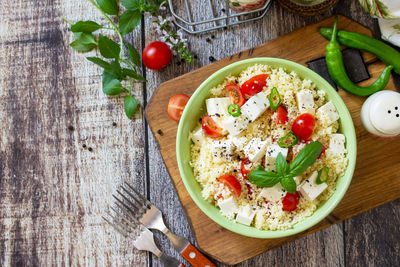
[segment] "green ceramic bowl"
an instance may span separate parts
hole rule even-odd
[[[181,176],[185,186],[193,200],[202,211],[214,221],[223,227],[238,234],[256,238],[278,238],[293,235],[303,231],[315,225],[331,213],[342,199],[350,184],[354,170],[356,161],[356,137],[353,123],[350,114],[341,98],[328,82],[320,76],[311,70],[299,64],[290,61],[277,58],[253,58],[233,63],[223,68],[212,75],[199,86],[190,99],[184,111],[180,121],[177,134],[176,147],[177,160]],[[191,158],[190,153],[191,140],[188,135],[196,126],[200,118],[205,112],[205,100],[210,96],[209,89],[223,82],[225,77],[230,74],[237,75],[244,69],[257,63],[269,65],[273,67],[282,67],[288,71],[294,71],[303,79],[308,79],[314,82],[318,89],[323,89],[326,93],[326,97],[333,102],[340,117],[340,132],[346,136],[346,142],[348,165],[344,175],[337,180],[336,192],[316,210],[313,215],[294,225],[293,229],[283,230],[259,230],[254,227],[246,226],[228,219],[221,214],[219,209],[202,198],[201,191],[201,187],[194,177],[192,168],[189,164]]]

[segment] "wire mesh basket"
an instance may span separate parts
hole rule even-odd
[[[251,21],[258,20],[264,17],[268,10],[272,1],[273,0],[269,0],[260,8],[255,10],[243,12],[237,12],[229,8],[229,0],[178,0],[168,0],[170,10],[172,15],[174,16],[176,25],[183,30],[192,34],[197,34],[232,26]]]

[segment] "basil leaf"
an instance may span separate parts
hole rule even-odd
[[[121,0],[122,5],[127,9],[130,10],[140,10],[141,8],[141,1],[139,0]]]
[[[83,44],[95,44],[97,47],[97,43],[94,38],[92,34],[90,33],[78,32],[74,32],[74,34],[76,38],[76,40],[80,41]]]
[[[281,184],[284,189],[290,193],[295,193],[297,188],[296,183],[293,178],[294,177],[288,176],[284,176],[280,181]]]
[[[116,78],[117,76],[117,79],[121,80],[125,78],[125,75],[124,75],[121,67],[119,61],[116,60],[114,61],[110,64],[113,72],[114,72],[115,76]]]
[[[129,95],[124,98],[124,108],[126,116],[130,119],[132,118],[135,113],[137,109],[138,104],[136,100],[133,96]]]
[[[271,187],[278,183],[280,179],[280,175],[276,173],[266,171],[258,169],[249,173],[247,176],[252,184],[255,184],[260,187]]]
[[[289,166],[282,154],[280,151],[276,159],[276,167],[277,173],[278,173],[282,176],[286,175],[289,171]]]
[[[265,171],[264,167],[261,165],[258,166],[254,169],[256,170],[260,170]]]
[[[120,48],[120,46],[112,40],[100,34],[99,37],[98,44],[100,51],[100,53],[103,57],[108,58],[119,58]]]
[[[96,0],[97,3],[100,8],[106,13],[110,15],[118,15],[119,9],[116,0]]]
[[[91,33],[99,29],[103,28],[102,26],[97,23],[93,21],[79,21],[77,22],[71,26],[71,30],[72,32],[76,32]]]
[[[132,63],[137,66],[140,67],[140,56],[136,49],[131,45],[132,44],[127,43],[128,49],[128,54]]]
[[[116,78],[112,76],[114,75],[107,70],[105,70],[102,76],[103,82],[103,92],[108,95],[116,95],[122,92],[122,87],[121,82]]]
[[[88,60],[105,69],[111,69],[111,64],[97,57],[87,57]]]
[[[322,145],[321,143],[316,141],[306,145],[298,154],[294,160],[292,162],[289,167],[290,167],[289,175],[293,177],[300,175],[310,166],[316,161],[318,157],[322,150]]]
[[[129,33],[135,29],[139,24],[141,20],[142,16],[140,10],[133,10],[135,11],[130,10],[126,10],[121,16],[119,20],[119,28],[122,35],[128,34]]]
[[[69,44],[71,47],[77,51],[83,52],[87,52],[92,50],[97,46],[94,44],[85,44],[78,40],[75,40]]]
[[[144,81],[146,82],[146,79],[132,70],[130,69],[123,68],[122,71],[122,72],[124,76],[128,76],[137,80]]]

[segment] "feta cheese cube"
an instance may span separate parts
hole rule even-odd
[[[237,204],[236,200],[232,195],[231,197],[224,200],[220,200],[218,203],[219,208],[220,207],[222,214],[229,216],[233,216],[236,212],[237,214]]]
[[[198,126],[191,134],[191,138],[195,145],[201,145],[205,139],[205,137],[201,126]]]
[[[217,140],[212,141],[211,151],[213,159],[216,163],[220,163],[232,160],[234,147],[231,141],[229,139],[225,141]]]
[[[278,145],[270,145],[267,149],[265,160],[265,169],[269,171],[275,171],[275,165],[276,159],[280,152],[286,159],[288,152],[288,148],[282,148]]]
[[[313,115],[315,114],[315,112],[313,94],[311,90],[302,90],[296,94],[296,96],[298,107],[300,113],[309,113]]]
[[[283,188],[280,183],[279,183],[271,187],[267,187],[262,189],[260,193],[257,197],[257,199],[264,198],[269,201],[273,202],[280,201],[283,196],[284,198],[285,193]]]
[[[223,120],[223,127],[233,136],[235,136],[239,134],[245,129],[246,129],[248,124],[248,120],[244,117],[241,116],[237,117],[229,116]]]
[[[295,178],[294,176],[294,180],[297,186],[299,186],[299,185],[301,182],[301,177],[300,176],[296,176]]]
[[[338,155],[342,155],[346,153],[345,144],[345,136],[342,134],[331,134],[330,138],[330,142],[329,147],[327,151],[332,154]]]
[[[238,212],[236,217],[236,221],[242,224],[249,226],[252,222],[255,215],[255,211],[253,211],[249,204],[245,206],[243,206]]]
[[[247,142],[247,139],[244,137],[239,137],[233,136],[229,138],[232,143],[236,148],[236,151],[243,151],[245,146]]]
[[[210,116],[218,114],[219,115],[225,115],[229,114],[228,111],[228,106],[231,104],[230,101],[229,97],[225,97],[221,98],[208,98],[206,101],[207,112]]]
[[[254,138],[249,141],[249,142],[244,148],[244,153],[248,159],[252,162],[255,162],[260,160],[265,154],[267,143],[266,141],[261,141],[261,139],[259,138]]]
[[[318,175],[318,171],[314,171],[312,175],[307,179],[299,186],[299,190],[302,195],[307,199],[311,201],[315,200],[328,186],[326,183],[318,184],[315,182]]]
[[[329,126],[330,125],[339,119],[339,116],[334,105],[331,101],[329,101],[324,105],[320,107],[317,111],[317,115],[319,119],[327,125]]]
[[[262,113],[266,111],[266,110],[269,106],[269,99],[268,101],[266,94],[263,92],[261,92],[257,94],[248,99],[245,104],[241,107],[241,113],[247,117],[251,122],[256,120]]]

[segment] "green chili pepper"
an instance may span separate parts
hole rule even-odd
[[[241,115],[239,114],[241,114],[239,105],[235,104],[230,104],[228,107],[228,113],[234,117],[237,117]]]
[[[293,146],[297,144],[299,140],[299,137],[295,136],[293,132],[289,132],[283,137],[278,140],[278,145],[283,148],[288,148]]]
[[[400,54],[397,50],[381,41],[368,36],[363,34],[351,32],[340,30],[338,33],[338,40],[340,44],[353,48],[366,51],[372,53],[384,62],[389,65],[394,65],[394,71],[398,74],[400,74]],[[321,27],[319,30],[322,35],[327,39],[331,39],[333,30],[331,28]]]
[[[270,107],[275,111],[279,106],[281,102],[280,94],[279,93],[276,87],[273,87],[270,94],[269,99]]]
[[[366,87],[362,87],[358,86],[351,81],[346,72],[344,65],[341,51],[339,42],[337,40],[337,27],[338,21],[336,16],[331,40],[328,44],[326,48],[327,51],[326,56],[326,62],[330,76],[334,80],[336,84],[342,88],[350,93],[360,96],[367,96],[372,94],[385,88],[390,78],[390,73],[393,68],[392,65],[387,66],[384,70],[379,78],[371,85]]]
[[[321,184],[327,182],[327,181],[329,177],[329,168],[325,166],[323,168],[319,170],[318,175],[316,179],[316,184]]]

